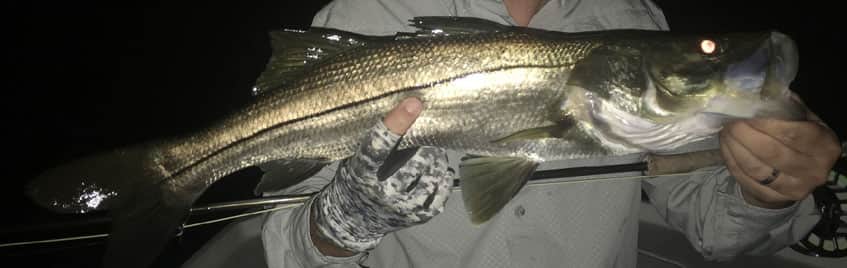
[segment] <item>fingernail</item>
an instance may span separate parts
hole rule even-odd
[[[422,108],[422,104],[419,99],[414,98],[410,98],[405,101],[404,106],[405,111],[412,115],[417,115],[421,112]]]

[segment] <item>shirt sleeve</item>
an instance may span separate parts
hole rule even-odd
[[[365,259],[365,254],[361,253],[350,257],[334,257],[324,255],[318,251],[311,239],[309,227],[312,199],[301,206],[291,209],[283,209],[273,212],[266,218],[262,228],[262,241],[268,266],[272,268],[311,267],[354,267],[359,268],[358,264]],[[277,194],[301,194],[318,191],[331,181],[338,164],[328,166],[312,177]]]
[[[699,169],[689,176],[670,176],[647,179],[641,185],[649,197],[651,203],[670,226],[686,235],[693,247],[709,260],[728,260],[740,255],[765,255],[772,254],[798,241],[811,230],[820,218],[811,196],[789,207],[780,209],[766,209],[749,204],[744,200],[738,184],[724,166]]]

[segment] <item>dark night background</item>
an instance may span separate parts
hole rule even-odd
[[[2,4],[3,36],[3,62],[6,66],[2,81],[3,97],[4,173],[1,189],[3,216],[0,225],[0,243],[28,238],[53,238],[49,232],[28,233],[25,238],[7,232],[54,219],[71,219],[80,217],[53,215],[29,203],[22,194],[23,184],[44,169],[81,155],[158,136],[177,134],[199,126],[232,110],[250,99],[250,89],[270,54],[267,32],[281,27],[300,28],[308,26],[314,13],[328,1],[247,0],[224,3],[200,1],[74,1],[7,1]],[[841,13],[823,1],[686,1],[658,0],[674,32],[720,32],[776,29],[794,37],[800,49],[800,73],[793,87],[822,118],[832,126],[844,141],[846,127],[839,96],[844,90],[842,69],[843,57]],[[49,248],[31,247],[0,250],[2,261],[26,260],[30,266],[86,267],[96,265],[102,245],[95,240],[86,244],[72,243]],[[243,181],[255,181],[258,171],[248,170],[226,178],[204,195],[202,203],[250,197],[251,184]],[[158,265],[177,266],[222,225],[189,230],[169,248]]]

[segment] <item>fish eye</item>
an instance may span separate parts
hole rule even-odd
[[[708,39],[704,39],[699,42],[700,51],[703,53],[707,55],[711,55],[715,53],[717,50],[717,44],[714,40]]]

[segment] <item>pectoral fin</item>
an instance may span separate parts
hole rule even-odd
[[[486,222],[508,203],[515,194],[520,190],[539,164],[524,158],[510,157],[480,157],[464,159],[460,165],[460,170],[462,193],[465,206],[470,215],[471,221],[475,224],[480,224]]]
[[[523,130],[502,138],[492,141],[495,143],[507,143],[515,141],[526,140],[540,139],[549,138],[562,138],[566,135],[570,128],[570,125],[560,125],[556,124],[558,125],[554,125],[529,129]]]

